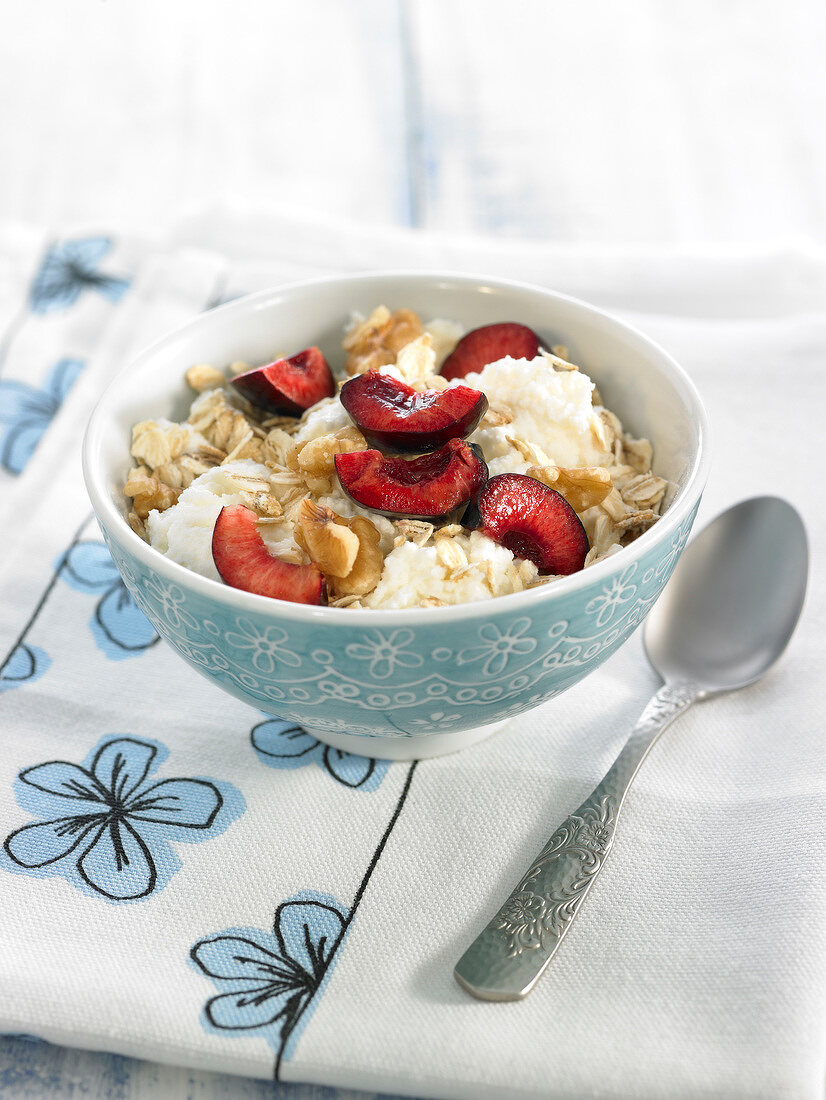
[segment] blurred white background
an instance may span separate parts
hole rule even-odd
[[[227,206],[265,210],[286,205],[367,221],[564,242],[723,243],[826,238],[826,6],[816,0],[698,0],[572,3],[528,0],[504,7],[500,0],[162,0],[42,0],[28,4],[12,0],[0,46],[0,217],[56,227],[84,222],[115,229],[163,230],[191,212]]]

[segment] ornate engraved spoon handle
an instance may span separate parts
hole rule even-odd
[[[469,993],[484,1000],[505,1001],[524,998],[533,988],[556,951],[610,851],[618,817],[626,792],[644,759],[664,729],[703,693],[696,684],[664,685],[652,698],[608,773],[586,801],[558,828],[494,918],[461,957],[454,971],[456,979]]]

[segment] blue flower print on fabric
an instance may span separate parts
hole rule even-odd
[[[341,784],[364,791],[374,791],[380,786],[389,766],[389,761],[369,758],[349,753],[324,745],[298,725],[276,717],[271,717],[253,728],[250,734],[252,745],[262,762],[272,767],[286,769],[300,768],[312,762],[316,763]]]
[[[207,1002],[203,1011],[202,1023],[206,1030],[222,1034],[261,1034],[278,1053],[279,1062],[290,1057],[300,1032],[306,1024],[312,1009],[311,1003],[323,984],[348,925],[347,910],[330,896],[305,891],[286,900],[276,910],[272,933],[254,928],[231,928],[196,943],[190,953],[192,961],[202,973],[212,979],[219,992]]]
[[[80,766],[67,761],[51,761],[21,770],[14,789],[18,803],[41,819],[13,831],[4,841],[3,869],[45,877],[62,876],[86,893],[115,902],[136,901],[162,889],[182,865],[170,842],[199,842],[222,832],[246,810],[242,794],[229,784],[208,777],[148,779],[168,755],[168,750],[158,742],[125,736],[104,738]]]
[[[120,660],[139,655],[159,641],[159,637],[147,618],[137,606],[125,586],[105,544],[98,541],[86,541],[77,544],[71,548],[60,566],[62,578],[72,587],[81,592],[99,595],[90,623],[90,627],[98,648],[111,660]]]
[[[68,308],[73,305],[85,290],[93,290],[115,303],[119,302],[130,285],[128,280],[106,274],[98,270],[98,264],[112,249],[112,241],[107,237],[98,236],[59,242],[51,246],[44,257],[32,283],[29,296],[29,306],[32,312],[40,314]]]
[[[41,389],[16,380],[0,380],[0,430],[2,437],[0,444],[0,463],[8,472],[16,475],[21,473],[60,407],[84,365],[82,359],[62,358],[56,364],[46,378]]]
[[[20,643],[12,652],[8,660],[0,671],[0,693],[38,680],[47,670],[51,664],[51,659],[43,650],[36,646]]]

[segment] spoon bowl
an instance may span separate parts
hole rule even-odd
[[[667,684],[688,681],[698,685],[705,696],[744,687],[760,678],[786,648],[803,607],[808,575],[808,548],[805,527],[796,509],[780,498],[765,496],[745,500],[721,514],[692,540],[644,625],[644,644],[649,661]]]

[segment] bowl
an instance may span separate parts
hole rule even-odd
[[[129,592],[167,643],[214,684],[260,710],[301,725],[316,738],[343,751],[391,759],[425,758],[456,750],[480,740],[510,718],[551,699],[596,669],[630,636],[659,596],[688,538],[708,472],[707,417],[694,385],[667,353],[636,330],[585,303],[532,285],[461,275],[389,272],[334,277],[264,290],[203,314],[143,352],[112,381],[91,417],[84,442],[83,464],[87,487],[102,533]],[[380,301],[392,309],[409,306],[423,316],[456,319],[469,328],[498,321],[516,320],[535,329],[547,346],[561,342],[598,385],[606,405],[617,413],[628,431],[652,440],[656,471],[671,482],[663,517],[622,552],[550,585],[481,602],[429,609],[357,610],[300,605],[244,592],[205,578],[164,557],[130,530],[122,487],[128,469],[131,426],[139,420],[161,416],[185,418],[191,397],[182,375],[192,363],[265,362],[276,350],[318,344],[333,365],[342,363],[342,331],[353,309],[368,314]]]

